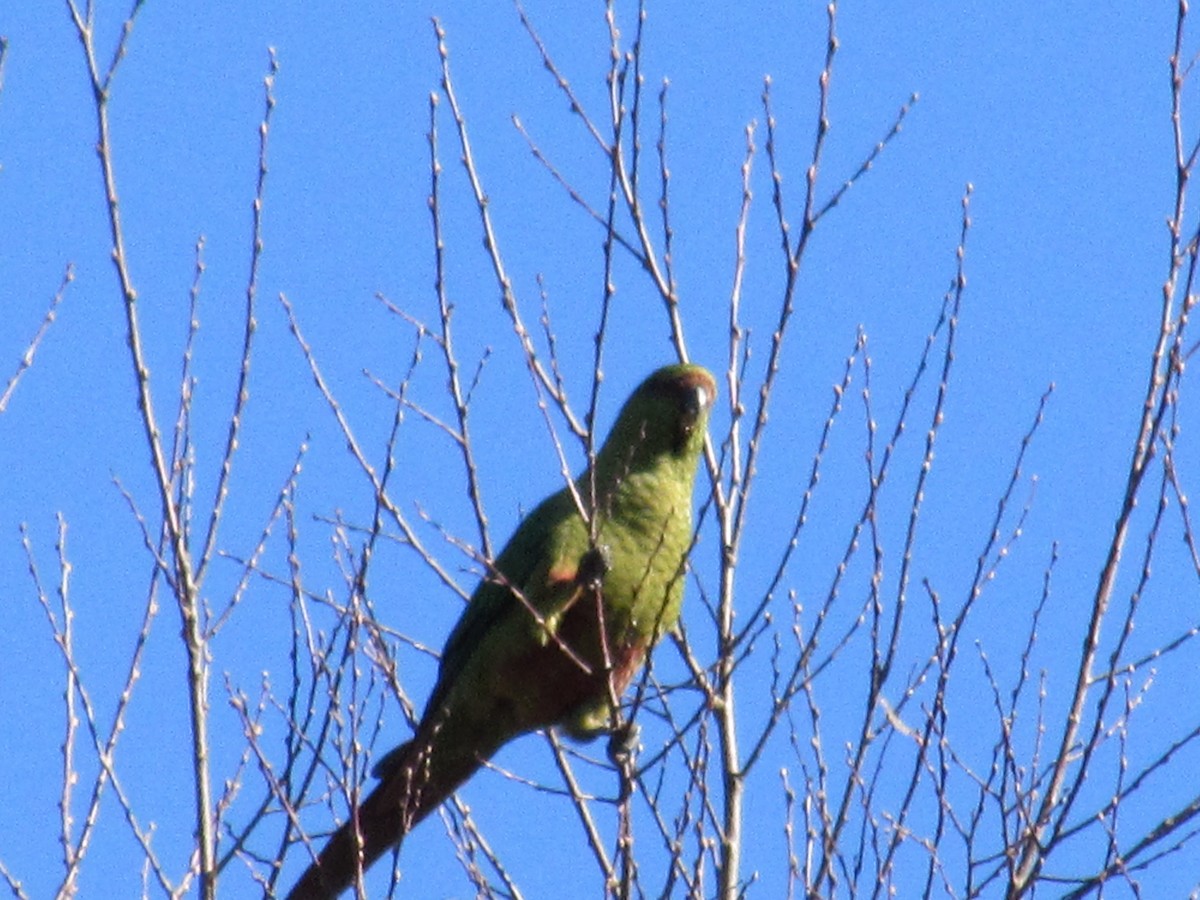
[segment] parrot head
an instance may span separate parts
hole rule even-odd
[[[600,454],[599,468],[608,468],[605,463],[631,471],[640,471],[671,460],[694,467],[702,447],[708,418],[717,394],[716,380],[705,368],[690,364],[678,364],[661,368],[646,378],[625,403]]]

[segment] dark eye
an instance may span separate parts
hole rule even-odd
[[[673,451],[677,454],[682,453],[688,441],[704,411],[711,404],[713,399],[705,386],[701,384],[679,385],[679,395],[677,399],[680,412],[674,442]]]

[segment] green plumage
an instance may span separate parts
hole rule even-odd
[[[654,372],[628,399],[594,463],[573,485],[545,499],[521,524],[475,592],[444,648],[437,681],[414,738],[387,754],[375,768],[381,783],[332,839],[289,896],[293,898],[332,897],[443,800],[510,739],[531,730],[557,725],[579,740],[607,732],[613,721],[612,699],[620,697],[652,646],[678,619],[683,593],[685,560],[692,536],[692,497],[695,473],[717,384],[709,372],[695,365],[673,365]]]

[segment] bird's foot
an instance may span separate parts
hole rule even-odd
[[[612,567],[611,551],[607,545],[597,545],[588,549],[581,558],[577,570],[577,581],[581,586],[593,590],[599,590],[602,586],[604,578]]]
[[[607,747],[607,754],[610,760],[615,765],[622,766],[633,758],[638,748],[640,737],[640,726],[633,722],[623,722],[611,731]]]

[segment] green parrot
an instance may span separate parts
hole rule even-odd
[[[693,535],[692,497],[695,474],[717,388],[712,374],[697,365],[667,365],[650,375],[627,400],[594,463],[573,485],[548,497],[525,518],[474,593],[443,649],[437,681],[413,738],[385,755],[372,771],[381,781],[334,835],[288,895],[291,900],[333,898],[451,794],[508,741],[531,730],[557,726],[574,739],[587,740],[609,732],[616,721],[613,703],[627,688],[654,643],[677,622],[682,601],[685,559]],[[593,519],[591,531],[580,511],[580,502]]]

